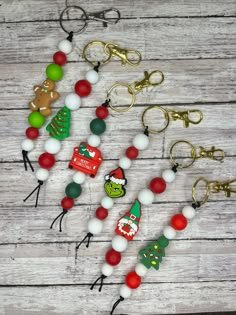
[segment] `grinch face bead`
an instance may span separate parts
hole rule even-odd
[[[142,133],[140,134],[138,134],[134,137],[133,142],[133,146],[138,150],[144,150],[148,147],[149,143],[149,137]]]
[[[104,189],[107,195],[112,198],[119,198],[124,196],[126,192],[125,188],[124,187],[127,183],[123,169],[119,167],[120,168],[115,169],[105,176],[105,180]]]
[[[51,64],[47,66],[46,70],[46,74],[49,79],[53,81],[58,81],[62,79],[63,75],[63,69],[57,64]]]
[[[96,118],[92,120],[90,124],[90,129],[93,134],[98,135],[99,135],[105,132],[106,128],[106,124],[103,119]]]
[[[45,117],[39,112],[36,111],[31,113],[30,114],[28,117],[28,121],[31,126],[38,129],[39,128],[43,126],[45,122]]]

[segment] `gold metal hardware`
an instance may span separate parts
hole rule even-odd
[[[184,125],[187,129],[189,126],[189,124],[198,124],[202,121],[203,117],[203,115],[201,111],[199,110],[195,110],[181,111],[177,111],[169,110],[171,117],[174,120],[183,120]],[[190,119],[190,114],[196,114],[196,120]]]

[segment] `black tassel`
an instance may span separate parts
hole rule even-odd
[[[111,309],[110,315],[112,315],[114,311],[120,302],[124,301],[124,299],[121,295],[120,298],[113,304],[112,311]]]
[[[22,150],[23,161],[24,163],[25,171],[29,170],[28,169],[27,167],[27,163],[28,163],[33,173],[34,171],[34,169],[30,160],[28,156],[28,151]]]
[[[105,278],[106,278],[108,277],[102,274],[101,276],[97,278],[95,282],[94,282],[90,288],[90,290],[93,290],[94,287],[99,280],[101,280],[100,287],[99,288],[99,292],[101,292],[102,288],[104,283],[103,282]]]
[[[24,202],[33,194],[34,194],[35,191],[37,191],[35,206],[35,208],[36,208],[38,204],[38,200],[41,186],[42,186],[44,182],[40,180],[38,180],[38,184],[39,183],[29,195],[23,200]]]
[[[86,234],[86,235],[81,242],[77,245],[76,244],[75,253],[75,261],[76,263],[77,259],[78,250],[81,244],[85,242],[86,238],[87,240],[86,248],[87,247],[88,249],[90,242],[90,241],[93,236],[93,234],[89,232],[89,233]]]
[[[60,232],[62,232],[62,222],[63,218],[67,212],[68,210],[63,209],[63,210],[53,221],[50,227],[50,229],[52,229],[55,222],[60,218],[59,229]]]

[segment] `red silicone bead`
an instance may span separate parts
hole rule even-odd
[[[28,138],[32,140],[36,139],[39,135],[39,131],[38,129],[33,127],[28,127],[30,128],[27,128],[25,133],[26,133],[27,138]]]
[[[120,263],[121,259],[121,253],[114,250],[115,249],[110,249],[106,254],[105,258],[107,263],[113,266],[118,265]]]
[[[90,94],[91,90],[91,84],[86,80],[79,80],[75,85],[75,91],[79,96],[84,97],[88,96]]]
[[[96,217],[100,220],[104,220],[108,215],[108,210],[106,208],[100,207],[98,209],[97,207],[96,213]]]
[[[65,64],[67,60],[67,58],[65,54],[66,53],[61,52],[63,51],[59,51],[57,52],[53,55],[53,59],[55,63],[61,66]]]
[[[127,148],[126,152],[126,156],[130,159],[132,160],[136,158],[137,158],[137,157],[139,153],[138,148],[137,150],[134,146],[130,146],[132,147]]]
[[[74,205],[74,201],[73,199],[68,197],[64,197],[61,201],[61,205],[63,209],[67,210],[71,209]]]
[[[165,191],[166,187],[166,183],[163,178],[155,177],[157,178],[153,178],[150,183],[150,188],[153,193],[158,194],[163,193]]]
[[[41,167],[47,169],[52,168],[55,163],[55,159],[54,155],[44,152],[46,153],[41,154],[39,157],[38,162]]]
[[[125,281],[128,287],[132,289],[135,289],[139,287],[141,283],[141,277],[134,271],[129,273],[126,276],[126,277]]]
[[[181,214],[178,214],[174,215],[171,219],[171,226],[176,230],[183,230],[187,225],[187,219]]]
[[[108,116],[109,112],[107,108],[108,107],[103,106],[99,106],[98,108],[97,106],[96,112],[96,116],[101,119],[104,119]]]

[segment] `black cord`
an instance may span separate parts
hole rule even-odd
[[[30,160],[28,156],[28,151],[22,150],[22,153],[24,165],[26,171],[28,170],[27,167],[27,163],[28,163],[33,173],[34,171],[34,169]]]
[[[99,292],[101,292],[102,288],[104,283],[103,282],[106,277],[107,279],[107,276],[106,276],[102,274],[102,275],[97,278],[90,288],[90,290],[93,290],[94,287],[99,280],[101,280],[100,287],[99,288]]]
[[[96,66],[95,65],[93,69],[97,72],[99,72],[99,68],[101,64],[99,60]]]
[[[110,315],[112,315],[114,311],[120,302],[124,301],[124,299],[121,295],[120,298],[113,304],[112,311],[111,309]]]
[[[176,173],[178,170],[178,168],[179,164],[177,163],[172,167],[172,171]]]
[[[66,208],[65,210],[64,208],[63,210],[53,221],[50,227],[50,229],[52,229],[55,222],[60,218],[60,226],[59,224],[60,228],[59,231],[62,232],[62,221],[64,216],[67,212]]]
[[[42,186],[44,182],[40,180],[38,180],[38,184],[39,183],[27,197],[23,200],[24,202],[33,194],[34,194],[35,191],[37,191],[35,206],[35,208],[36,208],[38,204],[38,200],[41,186]]]
[[[149,132],[148,128],[150,127],[146,126],[145,127],[144,134],[147,136],[149,136]]]
[[[73,31],[72,31],[68,33],[70,34],[69,35],[66,39],[71,42],[72,42],[73,38]]]

